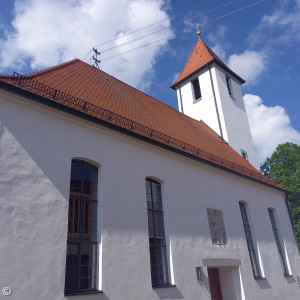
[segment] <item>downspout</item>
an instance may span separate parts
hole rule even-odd
[[[288,201],[288,192],[289,191],[285,192],[285,201],[288,212],[290,219],[290,223],[291,221],[292,228],[296,242],[299,254],[300,254],[300,248],[299,241],[297,236],[295,227],[292,217],[290,207]]]
[[[223,135],[220,119],[217,103],[215,92],[212,76],[210,65],[208,65],[209,72],[210,76],[211,83],[213,94],[214,100],[216,111],[218,122],[221,138],[224,139],[223,136]]]

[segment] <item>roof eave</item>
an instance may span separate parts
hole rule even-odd
[[[212,64],[215,63],[220,66],[220,67],[224,69],[241,82],[241,84],[245,83],[246,81],[242,78],[239,76],[229,68],[225,65],[221,63],[216,59],[215,58],[213,59],[204,65],[193,72],[176,83],[175,83],[170,87],[175,90],[176,90],[176,87],[189,78],[193,76],[198,72],[202,70]]]
[[[0,89],[8,91],[24,97],[30,100],[55,109],[68,113],[91,122],[96,123],[124,134],[128,135],[155,145],[173,152],[195,160],[214,167],[247,179],[264,185],[281,191],[286,192],[286,189],[276,184],[276,185],[247,175],[234,170],[222,165],[213,162],[179,149],[175,148],[171,146],[139,134],[132,131],[100,119],[96,117],[89,115],[83,111],[80,111],[44,97],[23,89],[17,86],[12,85],[6,82],[0,80]]]

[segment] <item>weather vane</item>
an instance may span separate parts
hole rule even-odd
[[[197,34],[200,40],[200,38],[201,33],[199,29],[199,28],[201,24],[198,24],[193,28],[197,29]]]

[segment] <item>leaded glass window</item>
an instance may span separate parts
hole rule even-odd
[[[70,186],[68,224],[67,249],[66,263],[65,286],[65,294],[77,293],[94,290],[97,288],[96,284],[98,259],[97,224],[97,215],[98,169],[91,164],[81,160],[72,160]]]
[[[247,213],[246,206],[243,202],[239,202],[242,218],[246,237],[248,248],[250,258],[252,266],[253,272],[255,278],[262,278],[262,275],[261,270],[259,264],[258,258],[252,236],[250,224]]]
[[[146,179],[146,193],[148,213],[149,244],[150,256],[152,287],[166,285],[170,284],[169,275],[167,252],[167,247],[164,224],[164,216],[162,204],[161,187],[160,183],[154,180],[150,179]]]
[[[279,236],[279,234],[275,219],[274,213],[272,209],[268,209],[269,214],[271,222],[274,235],[278,251],[280,260],[284,275],[289,275],[289,271],[288,268],[285,254],[282,248],[281,242]]]

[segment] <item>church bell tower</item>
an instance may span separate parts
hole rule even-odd
[[[199,38],[190,56],[181,73],[173,84],[171,88],[177,91],[179,111],[197,120],[202,121],[224,139],[237,152],[250,162],[254,167],[259,168],[253,143],[247,116],[241,90],[241,86],[245,81],[225,65],[225,63]]]

